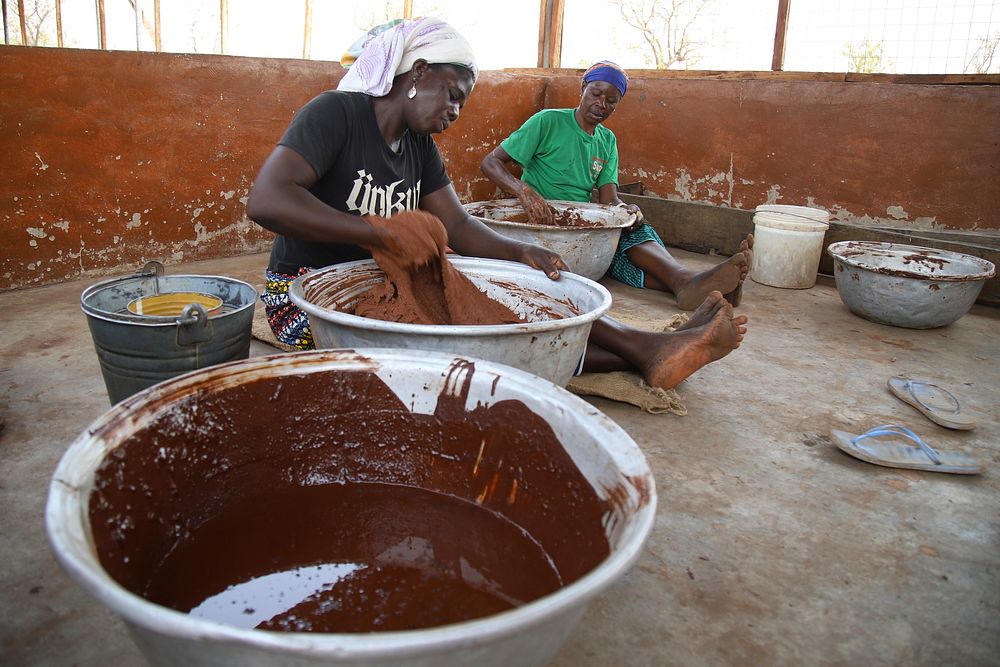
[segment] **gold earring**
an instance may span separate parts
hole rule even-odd
[[[413,84],[407,93],[407,97],[412,100],[416,96],[417,92],[415,85],[416,81],[415,76],[412,80]]]

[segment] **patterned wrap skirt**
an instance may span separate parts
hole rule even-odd
[[[301,350],[314,349],[313,335],[309,326],[307,314],[292,303],[288,295],[289,284],[298,277],[309,272],[310,268],[301,268],[297,275],[286,274],[265,270],[265,289],[261,297],[268,323],[276,338],[281,342]]]
[[[621,235],[618,246],[612,260],[608,273],[611,277],[633,287],[644,288],[644,271],[633,264],[629,259],[627,255],[628,250],[640,244],[652,241],[657,243],[661,246],[665,247],[664,243],[652,227],[648,223],[644,223],[636,230],[624,229]]]

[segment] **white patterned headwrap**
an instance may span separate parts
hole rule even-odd
[[[465,67],[473,72],[473,84],[478,76],[473,50],[467,41],[450,25],[436,18],[426,17],[412,20],[397,20],[372,29],[353,44],[341,60],[342,65],[348,68],[348,72],[339,83],[338,90],[363,92],[376,97],[381,97],[389,93],[395,76],[409,71],[417,59],[422,59],[431,64],[452,64]]]

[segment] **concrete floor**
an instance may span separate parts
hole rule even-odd
[[[553,663],[558,667],[625,665],[1000,665],[1000,355],[998,311],[979,307],[950,327],[923,332],[876,325],[848,313],[829,278],[808,291],[779,290],[748,282],[742,311],[752,318],[743,348],[698,372],[678,389],[690,412],[686,417],[647,414],[629,406],[594,398],[592,402],[623,426],[643,449],[655,473],[660,497],[657,523],[642,558],[626,577],[590,606],[582,622]],[[7,421],[0,439],[0,663],[7,665],[144,665],[121,622],[70,581],[49,552],[42,515],[49,479],[66,446],[109,405],[78,296],[93,280],[0,294],[0,413]],[[968,477],[881,468],[845,456],[828,440],[831,427],[857,432],[882,423],[905,423],[939,448],[967,447],[992,466],[984,476]],[[948,385],[980,419],[974,432],[952,432],[934,425],[885,390],[887,376],[908,373]],[[169,267],[168,273],[222,274],[256,282],[266,259],[258,255]],[[673,313],[672,298],[608,283],[619,307]],[[677,252],[694,263],[705,257]],[[254,354],[271,349],[255,342]]]

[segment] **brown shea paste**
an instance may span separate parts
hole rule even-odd
[[[485,325],[518,323],[525,321],[505,305],[491,298],[481,291],[447,259],[447,232],[438,218],[422,211],[406,211],[389,218],[371,217],[367,219],[372,226],[383,231],[387,247],[372,250],[373,258],[386,275],[386,281],[362,293],[351,313],[362,317],[411,324],[451,325]]]
[[[536,221],[531,221],[523,209],[518,208],[516,213],[498,213],[505,209],[487,202],[469,209],[469,214],[492,220],[556,227],[579,228],[597,229],[607,227],[606,223],[594,220],[589,220],[582,215],[580,209],[571,206],[559,207],[550,207],[553,217],[552,222]]]
[[[510,222],[527,223],[558,227],[595,228],[600,228],[606,226],[599,222],[590,221],[581,216],[579,212],[573,209],[553,209],[553,220],[549,223],[541,221],[530,221],[526,213],[521,213],[505,216],[504,220]]]
[[[545,420],[515,399],[466,408],[473,362],[455,360],[432,414],[415,414],[371,371],[316,372],[205,386],[169,406],[108,454],[97,472],[88,507],[94,542],[101,564],[120,585],[159,604],[233,625],[283,631],[362,632],[424,628],[485,616],[532,601],[582,577],[610,554],[603,524],[613,506],[601,499],[576,467]]]

